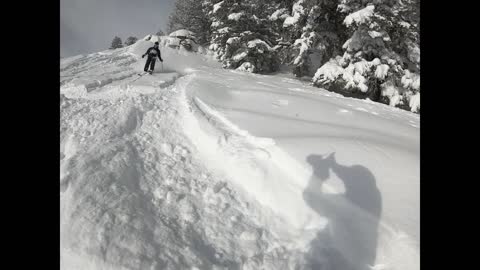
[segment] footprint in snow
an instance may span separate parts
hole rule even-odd
[[[305,90],[301,88],[295,88],[297,87],[293,88],[288,88],[289,90],[294,91],[300,92],[304,92]]]
[[[275,101],[277,102],[272,102],[272,105],[277,106],[275,107],[285,106],[289,105],[289,101],[287,100],[280,99],[280,100]]]

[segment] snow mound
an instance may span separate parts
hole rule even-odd
[[[169,34],[170,37],[183,38],[195,39],[195,33],[191,31],[185,29],[181,29],[176,31],[175,31]]]
[[[163,36],[153,35],[151,34],[146,36],[142,39],[145,41],[149,41],[153,43],[158,42],[160,43],[165,37]]]

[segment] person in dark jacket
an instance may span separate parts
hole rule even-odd
[[[148,56],[146,63],[144,67],[144,71],[147,72],[150,65],[150,72],[153,72],[157,56],[162,63],[163,61],[161,57],[160,51],[158,47],[159,47],[159,43],[157,42],[155,42],[154,46],[149,48],[146,52],[146,53],[142,55],[142,59],[143,57],[144,59],[145,55],[149,55]]]

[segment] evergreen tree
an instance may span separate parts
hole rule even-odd
[[[169,30],[186,29],[194,32],[202,39],[202,43],[209,43],[209,48],[225,67],[253,72],[268,72],[276,70],[280,64],[292,65],[295,76],[313,76],[312,80],[314,85],[334,91],[349,92],[394,106],[404,107],[418,112],[420,108],[420,46],[419,26],[420,0],[243,0],[206,0],[202,1],[186,0],[177,0],[169,22]]]
[[[393,106],[405,106],[416,112],[420,108],[416,105],[412,106],[411,97],[415,96],[419,101],[419,94],[420,78],[418,74],[420,67],[420,61],[418,29],[418,14],[416,1],[384,1],[372,0],[368,1],[354,0],[342,0],[338,6],[339,11],[345,15],[344,23],[346,27],[349,38],[343,46],[343,55],[332,59],[318,70],[313,80],[314,84],[324,88],[341,89],[351,92],[363,93],[376,101],[382,101]]]
[[[253,72],[269,72],[277,70],[279,62],[274,48],[275,40],[275,35],[269,28],[268,20],[265,13],[266,9],[266,4],[262,1],[247,0],[243,1],[237,0],[226,0],[222,1],[206,1],[206,6],[210,9],[208,15],[210,19],[212,32],[210,42],[210,49],[215,52],[217,58],[223,62],[224,67],[237,69]]]
[[[135,36],[131,36],[127,38],[124,44],[126,45],[124,46],[128,46],[133,44],[137,42],[138,38],[134,37]]]
[[[194,32],[198,43],[203,45],[207,43],[210,29],[209,22],[203,9],[202,1],[194,0],[176,0],[174,10],[170,15],[168,25],[167,25],[169,33],[181,29],[185,29]]]
[[[285,59],[294,66],[293,72],[296,76],[301,77],[307,75],[312,77],[316,70],[331,57],[339,52],[342,40],[345,38],[339,17],[337,10],[337,1],[307,0],[297,0],[291,4],[287,3],[291,8],[291,15],[284,16],[280,22],[284,30],[282,35],[289,46],[287,49],[289,58]]]
[[[123,47],[121,38],[117,36],[115,36],[112,41],[110,48],[110,49],[114,49],[121,48]]]

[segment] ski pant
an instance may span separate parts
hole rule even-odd
[[[150,70],[152,70],[153,71],[155,66],[156,58],[157,57],[150,57],[150,55],[147,59],[146,63],[144,67],[144,71],[148,71],[149,66],[150,66]]]

